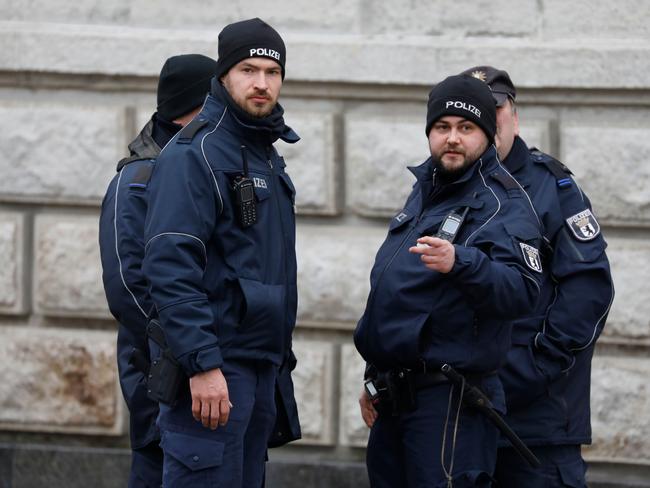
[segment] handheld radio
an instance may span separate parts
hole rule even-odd
[[[465,207],[461,215],[454,211],[450,212],[445,218],[441,224],[439,229],[435,236],[441,239],[446,240],[453,244],[468,212],[469,207]]]
[[[232,187],[234,196],[237,218],[241,226],[245,228],[255,224],[257,219],[255,197],[254,186],[253,182],[248,176],[248,165],[246,153],[246,147],[242,144],[241,151],[243,166],[243,175],[240,175],[235,178]]]

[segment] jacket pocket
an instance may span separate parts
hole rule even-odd
[[[284,298],[285,292],[285,286],[265,284],[258,281],[242,278],[238,279],[244,297],[242,327],[255,327],[266,324],[278,324],[283,323],[285,302]]]
[[[269,187],[268,176],[263,174],[250,173],[250,177],[253,182],[255,195],[258,202],[261,202],[269,198],[271,194]]]
[[[389,225],[389,233],[395,234],[401,231],[406,225],[409,222],[414,218],[414,213],[410,212],[409,210],[405,209],[397,214],[391,221]]]
[[[295,203],[295,200],[296,190],[291,179],[287,173],[281,173],[280,178],[288,193],[291,197],[293,203]]]
[[[258,281],[239,277],[238,280],[243,294],[243,312],[238,335],[244,335],[249,348],[260,348],[268,351],[279,352],[283,350],[286,302],[285,298],[286,292],[285,285],[266,284]]]

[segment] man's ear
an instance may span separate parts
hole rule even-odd
[[[515,136],[519,136],[520,132],[519,122],[518,115],[518,110],[515,110],[513,116],[514,134]]]

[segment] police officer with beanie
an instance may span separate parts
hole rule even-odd
[[[277,103],[285,73],[286,51],[282,38],[270,25],[256,18],[227,25],[220,33],[216,76],[200,114],[170,141],[159,156],[150,184],[150,202],[146,220],[144,269],[169,350],[185,376],[173,401],[161,405],[159,419],[164,457],[163,487],[259,487],[263,484],[266,449],[276,418],[274,391],[279,368],[294,367],[290,346],[297,305],[295,242],[294,185],[285,170],[285,163],[272,144],[279,139],[295,144],[300,138],[284,123],[282,107]]]
[[[501,487],[528,487],[585,486],[586,465],[581,457],[581,444],[591,443],[590,408],[590,382],[591,362],[595,343],[604,326],[614,295],[608,260],[605,252],[606,244],[588,198],[577,184],[568,168],[552,157],[534,148],[530,150],[519,136],[519,121],[515,103],[516,90],[507,72],[490,66],[477,66],[463,72],[484,81],[490,86],[497,105],[497,128],[496,143],[499,156],[507,170],[518,180],[528,193],[544,226],[544,239],[547,243],[544,254],[545,280],[538,306],[528,317],[517,322],[513,330],[513,344],[500,374],[507,397],[507,420],[541,461],[542,467],[534,470],[521,461],[513,449],[504,444],[498,451],[496,477]]]
[[[542,275],[539,258],[540,237],[538,223],[523,190],[498,163],[494,140],[497,108],[487,85],[469,76],[451,76],[434,87],[429,94],[426,129],[431,155],[422,165],[410,169],[417,181],[402,210],[391,220],[387,238],[378,252],[370,277],[371,289],[364,313],[353,334],[357,349],[367,362],[366,389],[360,399],[362,416],[371,430],[366,454],[371,487],[490,487],[496,458],[498,431],[485,416],[464,405],[462,389],[441,373],[443,364],[452,366],[469,384],[479,387],[498,411],[503,411],[505,400],[497,372],[509,347],[512,321],[528,312],[536,303]]]
[[[209,90],[210,82],[216,71],[217,62],[208,57],[196,54],[173,56],[165,61],[160,74],[157,93],[158,106],[156,112],[129,146],[130,156],[121,160],[117,166],[117,173],[110,183],[102,204],[99,235],[104,287],[110,311],[119,323],[117,354],[121,388],[130,413],[130,434],[132,457],[129,487],[159,487],[162,479],[163,452],[158,445],[160,438],[155,422],[158,414],[158,403],[148,397],[145,375],[150,360],[146,337],[146,329],[153,305],[142,270],[142,259],[144,255],[144,226],[147,204],[147,184],[159,153],[171,138],[198,113]]]

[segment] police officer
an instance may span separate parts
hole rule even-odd
[[[162,148],[176,132],[186,125],[199,110],[209,90],[210,82],[216,71],[216,61],[198,54],[173,56],[165,61],[160,74],[157,93],[157,111],[129,146],[130,156],[121,160],[117,166],[117,173],[110,183],[102,204],[100,219],[100,247],[104,287],[110,311],[119,323],[117,354],[121,388],[130,413],[130,434],[132,457],[129,487],[159,487],[161,483],[163,454],[158,445],[160,438],[155,423],[158,412],[158,404],[147,397],[145,374],[149,363],[149,352],[145,333],[149,316],[153,307],[141,267],[144,250],[143,234],[146,211],[146,186],[157,156]]]
[[[519,135],[518,115],[515,103],[516,90],[507,72],[490,66],[478,66],[464,72],[485,81],[490,87],[497,104],[497,131],[496,140],[499,156],[507,169],[526,189],[544,226],[546,278],[538,306],[527,318],[517,322],[513,330],[513,344],[507,363],[500,373],[506,393],[508,410],[507,421],[529,446],[544,466],[534,470],[521,461],[510,447],[499,448],[496,475],[500,487],[516,487],[585,486],[586,465],[581,457],[580,446],[591,442],[590,410],[590,371],[594,345],[605,323],[614,295],[605,242],[589,200],[564,165],[552,157],[536,149],[529,149]]]
[[[146,220],[144,269],[169,349],[187,377],[172,404],[161,404],[159,419],[164,454],[163,487],[259,487],[263,483],[266,448],[276,417],[274,387],[279,366],[289,362],[297,299],[295,244],[294,187],[273,144],[278,138],[293,144],[300,138],[284,123],[282,107],[277,103],[285,73],[286,51],[282,37],[269,25],[258,18],[229,24],[220,32],[217,71],[208,97],[199,115],[173,138],[160,154],[150,184],[151,198]]]
[[[417,181],[404,207],[391,221],[387,238],[378,252],[370,277],[371,287],[367,305],[354,333],[355,345],[368,364],[366,377],[370,382],[360,400],[362,416],[371,429],[367,452],[367,467],[372,487],[490,486],[495,461],[498,434],[487,418],[463,406],[461,389],[453,386],[441,372],[441,365],[448,364],[464,375],[466,381],[481,388],[498,410],[504,411],[503,391],[496,372],[509,347],[511,322],[534,306],[540,288],[539,229],[532,207],[513,178],[499,165],[494,144],[496,109],[490,90],[484,83],[468,76],[451,76],[434,87],[429,94],[426,125],[431,157],[418,167],[410,168]]]

